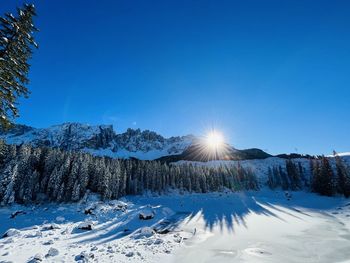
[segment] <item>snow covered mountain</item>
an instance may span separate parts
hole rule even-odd
[[[153,160],[164,156],[181,154],[185,150],[192,144],[195,139],[193,135],[165,138],[155,132],[147,130],[142,131],[139,129],[128,129],[126,132],[118,134],[114,131],[112,125],[102,125],[94,126],[78,123],[64,123],[64,124],[52,126],[48,128],[35,128],[24,125],[16,125],[8,131],[0,131],[0,137],[10,144],[30,144],[34,146],[41,146],[56,147],[68,150],[82,150],[97,155],[124,158],[136,158],[146,160]]]
[[[203,146],[201,143],[202,139],[191,135],[166,138],[152,131],[129,128],[126,132],[117,134],[114,130],[112,125],[102,125],[94,126],[78,123],[64,123],[59,125],[55,125],[48,128],[35,128],[24,125],[16,125],[9,130],[3,131],[0,130],[0,138],[5,140],[9,144],[30,144],[34,146],[45,146],[55,148],[60,148],[66,150],[75,150],[88,152],[94,155],[101,156],[106,156],[114,158],[136,158],[142,160],[157,160],[171,162],[182,160],[195,161],[208,161],[213,159],[203,155]],[[216,156],[215,159],[226,160],[264,159],[272,156],[259,149],[251,149],[239,150],[227,144],[225,146],[225,152]]]

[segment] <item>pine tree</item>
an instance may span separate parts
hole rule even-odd
[[[52,201],[78,201],[88,191],[96,192],[104,199],[116,198],[129,194],[138,194],[148,190],[154,193],[162,193],[171,187],[182,190],[199,192],[220,191],[225,189],[238,190],[245,190],[258,189],[258,182],[252,170],[243,168],[239,165],[210,167],[187,164],[169,166],[156,161],[147,162],[135,160],[115,160],[103,157],[97,157],[77,152],[66,152],[58,149],[42,148],[34,148],[28,145],[16,146],[12,145],[6,146],[6,153],[0,168],[0,203],[5,204],[14,202],[27,203],[37,200],[48,199]],[[280,185],[279,175],[274,176],[277,184]],[[279,169],[274,167],[274,171]]]
[[[274,168],[273,170],[270,166],[268,169],[268,175],[267,184],[270,189],[274,189],[278,186],[281,186],[278,184],[276,173]]]
[[[302,165],[301,162],[298,162],[298,170],[302,183],[303,181],[303,186],[308,187],[310,186],[309,182],[306,176],[305,175],[305,170]]]
[[[328,159],[327,158],[323,156],[321,160],[321,164],[316,178],[317,182],[316,184],[317,188],[315,189],[319,194],[328,196],[332,196],[334,192],[334,183],[333,181],[334,177],[333,172]]]
[[[337,189],[338,193],[343,194],[347,199],[350,195],[350,176],[349,172],[340,156],[334,151],[334,154],[336,162],[337,180]]]
[[[0,17],[0,100],[0,126],[8,127],[14,117],[18,117],[18,110],[15,104],[19,96],[27,97],[29,92],[26,86],[29,82],[28,75],[30,67],[28,61],[32,55],[32,47],[38,47],[33,37],[33,32],[38,31],[36,27],[33,24],[33,17],[36,16],[34,5],[29,5],[25,4],[22,8],[18,8],[16,17],[11,14],[7,13],[4,17]]]
[[[0,167],[1,169],[1,165],[2,165],[5,158],[6,150],[6,145],[3,139],[0,139]]]
[[[4,173],[4,177],[2,178],[1,179],[1,183],[0,190],[3,194],[2,198],[0,200],[2,205],[11,204],[15,202],[15,195],[14,186],[16,178],[18,174],[18,166],[19,165],[15,164],[13,166],[11,162],[10,164]]]
[[[290,185],[287,174],[283,170],[281,166],[280,167],[279,165],[278,170],[281,180],[281,185],[283,190],[288,190],[290,187]]]
[[[320,183],[320,165],[318,160],[314,160],[310,159],[310,167],[312,179],[311,180],[311,190],[314,192],[319,193],[321,188]]]
[[[289,177],[290,185],[291,190],[297,190],[301,188],[301,180],[299,172],[296,165],[290,160],[288,160],[290,159],[286,160],[286,169],[288,177]]]
[[[80,200],[81,194],[81,189],[80,184],[77,179],[74,184],[71,197],[71,201],[75,201],[75,202]]]

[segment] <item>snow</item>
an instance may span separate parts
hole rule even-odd
[[[18,205],[0,208],[0,233],[8,232],[9,236],[0,239],[0,261],[27,262],[51,261],[60,262],[88,262],[92,261],[105,262],[260,262],[345,262],[350,260],[350,200],[339,197],[324,197],[305,192],[290,192],[287,199],[285,192],[263,189],[258,191],[230,193],[190,194],[181,195],[176,193],[159,196],[130,196],[117,201],[101,202],[94,195],[86,203],[68,204],[47,204],[26,206]],[[151,211],[154,217],[148,220],[140,220],[139,215]],[[77,231],[77,227],[89,224],[95,226],[89,231]],[[27,212],[11,219],[11,214],[21,210]],[[84,214],[85,208],[94,208],[94,214]],[[66,220],[56,220],[59,216]]]
[[[59,255],[59,250],[55,248],[51,247],[48,251],[46,255],[44,256],[47,257],[53,257]]]
[[[43,261],[44,257],[42,254],[39,253],[37,254],[33,257],[33,261],[40,261],[38,262]]]
[[[141,228],[134,233],[132,235],[133,238],[137,239],[144,238],[148,238],[154,235],[155,233],[155,231],[150,227],[145,227]]]
[[[215,167],[222,166],[235,166],[239,163],[243,168],[247,168],[251,169],[253,173],[257,176],[258,180],[263,184],[266,183],[268,175],[268,169],[274,167],[274,166],[279,167],[277,166],[285,167],[286,159],[281,158],[277,157],[271,157],[264,159],[242,160],[238,161],[228,160],[217,160],[205,162],[187,161],[180,161],[172,163],[177,165],[188,164],[203,166]],[[310,172],[310,163],[309,159],[305,158],[295,158],[291,160],[295,163],[300,163],[306,172]],[[350,166],[350,155],[343,154],[342,158],[346,164]],[[330,156],[329,161],[335,170],[335,159]]]
[[[161,149],[157,149],[146,151],[129,151],[125,149],[120,149],[116,151],[112,151],[114,150],[108,148],[106,149],[91,149],[87,148],[81,149],[84,151],[96,156],[105,156],[113,158],[121,158],[125,159],[130,158],[136,158],[140,160],[153,160],[166,156],[170,155],[170,149],[174,147],[174,146],[170,144],[165,147],[166,148]],[[190,144],[190,141],[189,143],[185,143],[176,149],[176,151],[171,152],[171,155],[181,154]]]
[[[83,230],[92,230],[94,228],[95,222],[89,220],[84,222],[83,222],[78,225],[77,228]]]
[[[350,152],[343,152],[341,153],[337,153],[337,155],[342,157],[346,156],[350,156]],[[333,157],[336,155],[333,154],[331,155],[327,156],[329,157]]]
[[[60,125],[55,125],[48,128],[43,128],[39,129],[30,127],[22,134],[12,133],[6,133],[1,136],[7,143],[12,144],[23,144],[21,143],[30,144],[34,144],[39,141],[44,141],[49,140],[53,147],[57,147],[61,145],[65,140],[68,129],[70,129],[70,144],[74,145],[82,142],[92,137],[100,131],[100,127],[105,127],[105,125],[97,126],[91,126],[86,124],[74,123],[65,123]]]
[[[58,147],[70,150],[79,150],[90,153],[97,156],[106,156],[114,158],[136,158],[142,160],[153,160],[164,156],[180,154],[192,144],[194,137],[188,136],[164,138],[154,132],[128,129],[125,133],[115,133],[112,125],[104,125],[92,126],[87,124],[75,123],[64,123],[59,125],[55,125],[47,128],[36,128],[18,125],[15,129],[0,133],[0,139],[4,139],[9,144],[30,144],[34,146],[39,146],[46,145],[52,147]],[[106,137],[102,145],[96,144],[96,137],[99,142],[103,133]]]
[[[18,235],[21,233],[19,230],[12,228],[9,229],[1,236],[6,237],[10,237]]]
[[[142,211],[139,214],[139,219],[144,220],[149,220],[153,218],[154,218],[155,214],[153,210],[149,209],[146,209]]]

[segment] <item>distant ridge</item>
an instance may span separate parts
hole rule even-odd
[[[226,160],[238,160],[265,159],[273,156],[260,149],[256,148],[238,150],[228,144],[224,145],[225,151],[219,153],[214,156],[209,156],[203,153],[203,148],[198,137],[191,135],[166,138],[152,131],[136,129],[129,129],[125,132],[117,134],[111,125],[91,125],[79,123],[64,123],[46,128],[35,128],[24,125],[16,125],[9,130],[0,130],[0,137],[10,144],[30,144],[34,146],[43,146],[68,150],[81,151],[88,152],[94,155],[101,156],[106,156],[114,158],[134,158],[142,160],[158,160],[162,162],[173,162],[182,160],[195,161]],[[298,158],[307,156],[293,154],[289,155],[286,154],[276,155],[282,158]]]

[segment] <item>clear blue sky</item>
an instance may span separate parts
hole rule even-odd
[[[37,36],[40,48],[34,55],[30,74],[31,82],[29,87],[32,93],[29,99],[21,100],[19,123],[40,127],[71,121],[93,124],[113,124],[117,132],[122,132],[129,127],[154,130],[165,136],[192,134],[201,135],[212,126],[223,131],[227,140],[237,148],[258,147],[274,154],[283,152],[320,153],[329,153],[334,149],[341,151],[350,151],[350,1],[279,1],[249,1],[161,0],[157,1],[75,0],[42,0],[33,2],[37,8],[38,16],[35,22],[40,31]],[[0,7],[1,14],[14,8],[23,1],[2,0]]]

